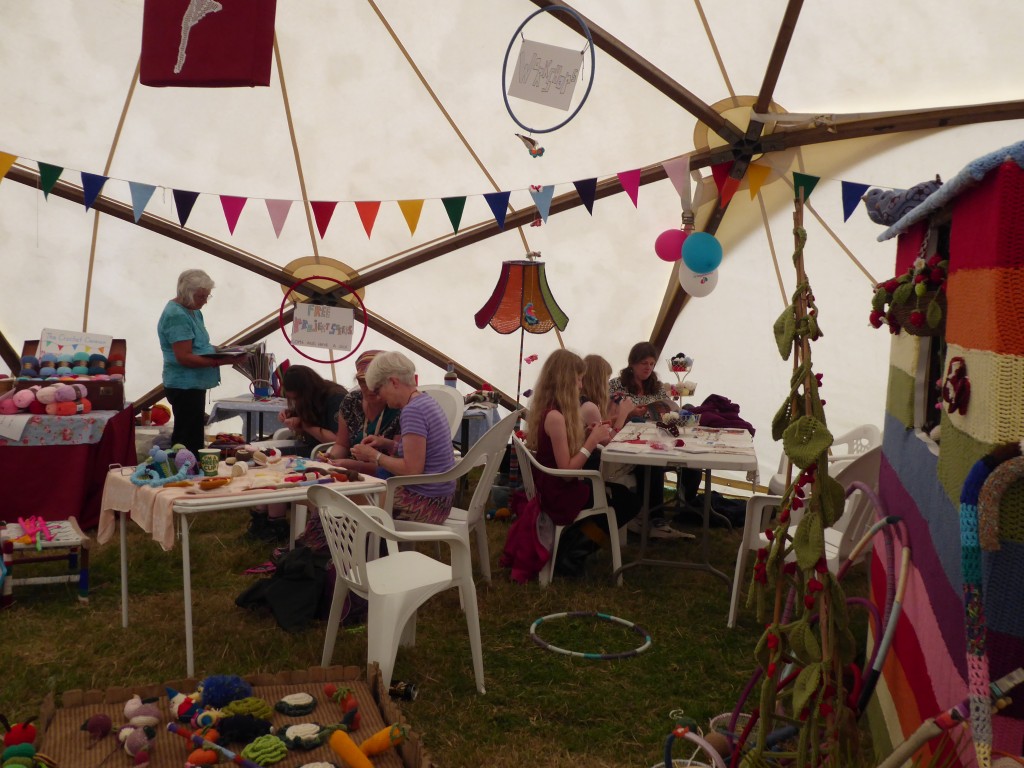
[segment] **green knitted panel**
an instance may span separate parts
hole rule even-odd
[[[981,442],[955,427],[945,412],[942,417],[940,451],[937,469],[939,480],[955,508],[959,508],[959,502],[963,484],[971,467],[993,449],[994,445]]]
[[[908,429],[914,428],[914,378],[896,367],[890,365],[886,404],[886,408],[889,414],[899,421]]]
[[[895,747],[893,735],[890,731],[890,727],[899,732],[899,724],[888,724],[878,700],[877,694],[870,699],[865,712],[872,747],[876,755],[889,755]],[[884,686],[886,682],[883,676],[878,685]]]

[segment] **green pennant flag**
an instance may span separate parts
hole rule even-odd
[[[452,197],[441,198],[453,228],[454,232],[458,232],[459,227],[466,203],[466,196]]]
[[[56,166],[41,162],[38,162],[40,177],[40,186],[44,194],[44,198],[48,199],[48,195],[55,185],[63,171],[63,167]]]
[[[794,197],[799,199],[802,190],[803,196],[804,203],[808,201],[816,185],[819,181],[820,177],[795,172],[793,173],[794,187]]]

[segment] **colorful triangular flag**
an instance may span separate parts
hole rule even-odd
[[[265,202],[276,236],[279,238],[292,204],[293,200],[267,199]]]
[[[44,198],[48,199],[48,195],[55,185],[63,171],[63,167],[53,165],[41,162],[38,162],[38,166],[40,175],[40,187],[44,193]]]
[[[711,166],[712,175],[720,197],[720,202],[723,195],[724,186],[735,161],[727,161]]]
[[[323,239],[337,205],[337,201],[311,201],[310,204],[321,240]]]
[[[419,221],[424,203],[424,199],[413,200],[401,200],[397,201],[401,211],[405,219],[410,231],[410,235],[414,235]]]
[[[174,189],[172,191],[178,215],[180,226],[184,227],[195,203],[200,193],[191,191]]]
[[[550,207],[555,187],[552,185],[546,185],[542,186],[530,186],[530,193],[538,212],[543,222],[546,223],[550,212]]]
[[[820,181],[820,177],[810,175],[797,172],[793,172],[794,193],[795,197],[799,197],[802,191],[804,203],[808,201],[816,185]]]
[[[100,175],[84,172],[81,172],[83,195],[83,200],[86,212],[90,209],[99,195],[108,177]]]
[[[635,208],[638,206],[638,192],[641,173],[640,168],[628,171],[618,172],[617,176],[624,192],[628,195],[632,202]]]
[[[368,238],[371,236],[372,230],[381,204],[380,201],[356,201],[355,206]]]
[[[504,229],[504,224],[507,212],[508,201],[510,197],[510,192],[506,191],[502,192],[486,193],[483,195],[500,229]]]
[[[454,231],[458,232],[459,227],[466,203],[466,196],[458,196],[456,197],[450,197],[442,198],[442,201]]]
[[[243,197],[224,195],[220,195],[220,199],[228,228],[230,233],[233,235],[237,222],[244,207],[247,201],[247,197]]]
[[[129,181],[130,195],[131,195],[134,219],[137,224],[155,190],[155,186],[139,182]]]
[[[591,215],[593,214],[593,207],[596,194],[596,190],[597,178],[592,178],[572,182],[581,200]]]
[[[4,178],[10,169],[17,160],[17,156],[4,152],[0,152],[0,182]]]
[[[848,220],[859,204],[863,195],[868,189],[870,185],[852,182],[843,181],[841,183],[844,218],[844,222]]]
[[[755,163],[750,163],[747,172],[747,177],[749,184],[750,198],[754,199],[758,192],[765,182],[772,171],[771,166]]]

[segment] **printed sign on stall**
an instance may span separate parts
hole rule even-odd
[[[335,350],[350,350],[352,346],[354,319],[354,311],[350,308],[343,308],[312,304],[300,303],[295,308],[291,333],[293,344]]]
[[[44,328],[41,332],[37,356],[47,353],[59,354],[73,354],[77,352],[83,352],[91,354],[110,355],[113,336],[77,331],[50,329]]]

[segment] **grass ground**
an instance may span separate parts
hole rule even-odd
[[[493,582],[478,584],[487,694],[475,692],[467,635],[455,591],[437,597],[420,612],[416,647],[399,651],[394,678],[417,683],[419,697],[400,706],[437,764],[448,768],[534,766],[646,767],[660,762],[663,742],[680,711],[706,727],[709,717],[732,710],[754,667],[753,650],[761,629],[751,611],[742,609],[737,629],[725,629],[730,589],[720,579],[698,571],[646,566],[626,571],[624,587],[613,586],[606,552],[593,557],[585,579],[557,580],[549,587],[513,584],[496,564],[508,524],[488,522]],[[90,602],[79,604],[71,585],[17,587],[14,607],[0,614],[1,710],[12,722],[35,715],[47,692],[160,682],[185,676],[180,550],[164,552],[134,525],[129,531],[130,627],[120,627],[119,560],[117,541],[93,547]],[[243,511],[200,517],[191,528],[197,675],[269,673],[318,665],[325,629],[323,622],[295,635],[280,630],[269,614],[238,609],[233,601],[254,579],[242,570],[267,558],[269,546],[241,540],[248,515]],[[631,620],[651,633],[654,646],[643,655],[612,661],[576,659],[542,649],[529,639],[528,631],[535,618],[565,611],[598,611]],[[540,633],[551,644],[579,651],[614,652],[637,647],[642,639],[623,626],[589,619],[545,622]],[[365,665],[366,633],[359,627],[340,632],[333,663]],[[711,562],[731,575],[741,532],[716,529],[711,533]],[[654,556],[681,561],[699,556],[697,541],[654,542]],[[863,594],[867,580],[858,572],[847,586],[848,594]],[[632,542],[623,551],[627,562],[638,549]]]

